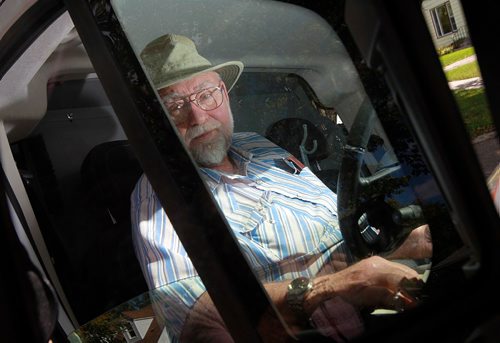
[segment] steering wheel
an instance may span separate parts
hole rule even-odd
[[[417,204],[401,208],[395,208],[387,200],[384,192],[376,191],[369,194],[368,190],[382,189],[381,184],[393,181],[401,169],[399,164],[382,170],[369,177],[361,177],[361,169],[370,136],[377,118],[374,110],[366,98],[358,112],[349,133],[343,152],[337,190],[339,223],[345,241],[353,255],[359,259],[373,255],[386,255],[397,249],[419,222],[424,221],[421,209]]]

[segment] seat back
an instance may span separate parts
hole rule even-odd
[[[103,307],[108,309],[130,299],[147,290],[147,286],[134,251],[132,239],[132,230],[130,212],[130,195],[142,172],[141,168],[127,140],[120,140],[102,143],[92,148],[85,158],[80,169],[84,195],[83,208],[88,215],[85,224],[89,239],[86,243],[91,245],[85,259],[86,270],[89,287],[97,290],[92,300],[100,303]]]
[[[97,197],[96,202],[100,204],[102,208],[108,215],[112,223],[125,222],[130,224],[130,196],[137,181],[142,173],[142,170],[127,140],[106,142],[98,145],[89,152],[84,161],[81,168],[82,181],[85,187],[91,190],[95,190]]]

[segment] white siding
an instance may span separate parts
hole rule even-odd
[[[455,20],[457,28],[466,27],[466,23],[461,4],[459,0],[424,0],[422,3],[422,8],[423,14],[432,37],[436,48],[441,48],[449,45],[453,43],[453,32],[438,38],[431,16],[430,11],[434,8],[443,4],[449,1],[450,3]]]
[[[138,331],[141,338],[144,338],[153,320],[153,318],[145,318],[143,319],[138,319],[134,320],[134,324]]]
[[[166,328],[164,328],[159,339],[158,338],[158,343],[171,343],[171,341],[165,329]]]

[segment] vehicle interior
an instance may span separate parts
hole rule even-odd
[[[362,56],[346,37],[351,35],[333,14],[345,6],[331,4],[331,13],[323,16],[297,4],[274,1],[238,1],[157,0],[148,2],[130,1],[111,1],[111,7],[136,57],[149,41],[168,31],[194,39],[200,53],[214,64],[235,60],[244,62],[245,70],[230,94],[236,132],[257,132],[296,156],[342,199],[358,196],[354,206],[356,213],[395,211],[405,217],[388,228],[399,230],[387,238],[390,242],[369,242],[360,232],[362,224],[359,217],[345,217],[344,227],[357,230],[349,239],[360,255],[373,251],[383,254],[399,244],[417,224],[429,223],[433,237],[434,255],[432,259],[400,261],[419,270],[430,281],[422,293],[423,311],[444,293],[443,288],[453,283],[457,289],[451,293],[462,294],[468,274],[475,274],[475,246],[469,232],[450,218],[450,194],[435,174],[432,158],[422,152],[422,140],[405,116],[411,111],[400,105],[406,101],[389,88],[383,74],[368,68],[379,57]],[[135,141],[131,143],[115,105],[110,99],[109,81],[105,86],[88,53],[89,43],[84,44],[69,12],[61,11],[55,20],[45,27],[4,74],[0,83],[0,158],[29,228],[25,241],[28,250],[51,281],[60,301],[59,324],[67,335],[106,312],[148,291],[131,242],[130,194],[144,169]],[[362,146],[362,158],[349,156],[345,146]],[[85,326],[71,339],[85,340]],[[108,40],[113,41],[116,28],[110,28]],[[365,187],[360,192],[356,184],[364,182]],[[127,82],[134,83],[134,76],[129,74]],[[349,168],[354,177],[341,169]],[[393,325],[390,320],[380,328]],[[383,227],[386,219],[376,222]],[[17,226],[19,233],[27,229]]]

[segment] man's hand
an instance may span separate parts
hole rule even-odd
[[[416,305],[415,301],[405,292],[404,285],[409,283],[419,283],[418,273],[407,266],[387,260],[374,255],[336,273],[321,276],[314,279],[314,289],[305,297],[304,304],[305,316],[309,317],[323,302],[338,296],[358,310],[372,310],[376,308],[394,309],[395,310],[408,309]],[[184,327],[181,339],[187,342],[230,342],[231,338],[225,328],[224,324],[207,294],[204,294],[195,305],[188,318]],[[292,330],[297,331],[304,329],[306,323],[290,310],[286,302],[287,287],[290,281],[264,284],[271,299],[285,321]],[[279,329],[280,325],[278,319],[269,311],[260,322],[259,329],[264,341],[286,342],[288,335]]]
[[[374,256],[363,260],[345,269],[334,274],[326,275],[316,278],[313,290],[305,299],[304,308],[309,316],[318,307],[320,303],[334,296],[339,296],[359,310],[381,308],[400,310],[401,305],[409,308],[415,305],[414,299],[407,295],[403,286],[409,282],[419,283],[419,276],[416,271],[402,264],[389,261],[378,256]],[[400,295],[404,304],[394,302],[396,294]]]
[[[432,257],[432,241],[429,226],[427,225],[422,225],[412,231],[402,245],[388,256],[386,257],[389,259],[421,259],[428,258]]]

